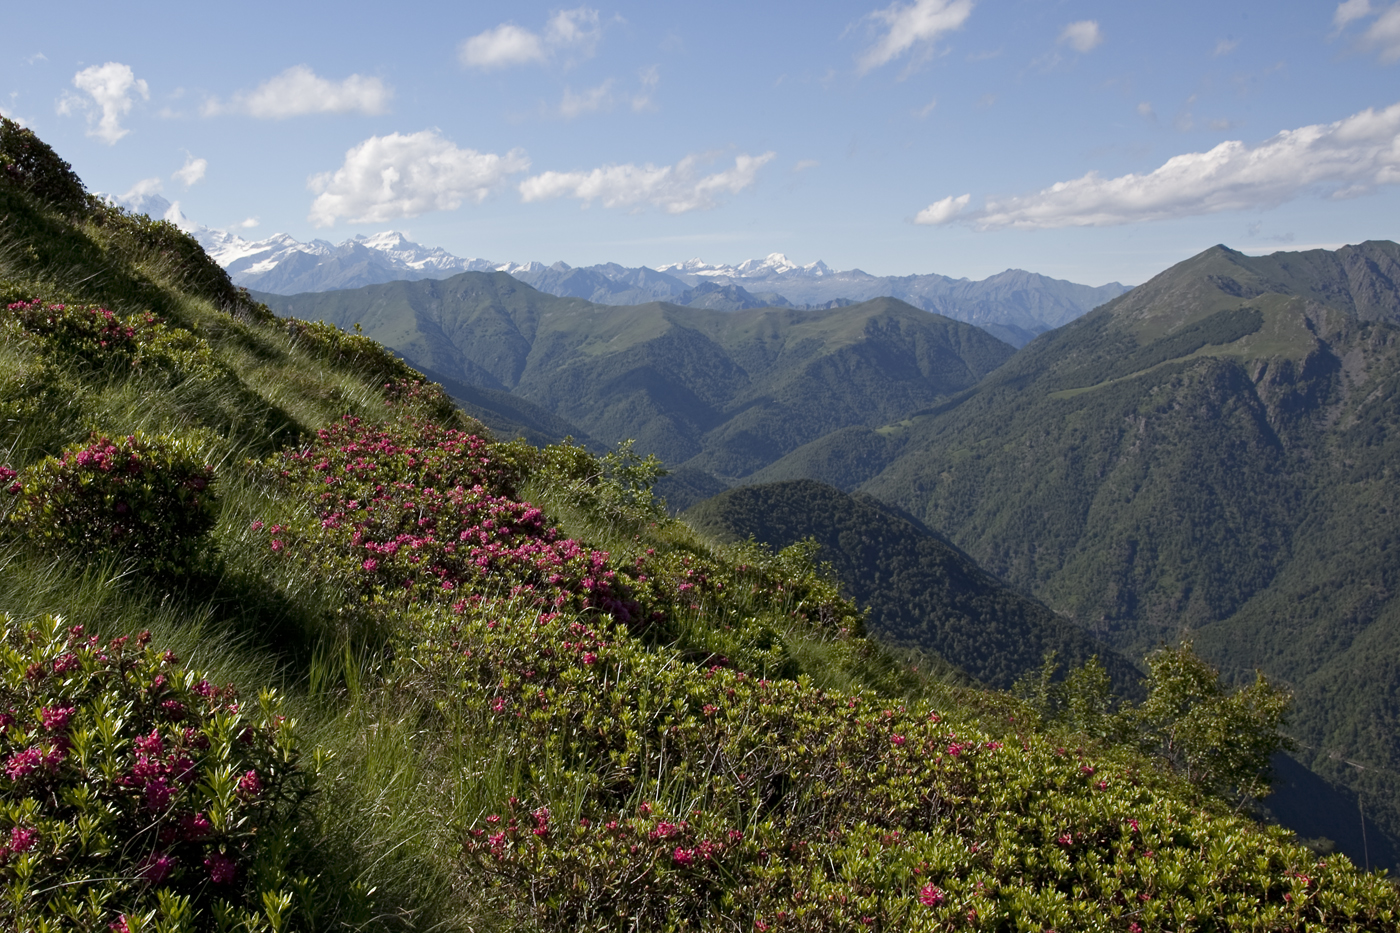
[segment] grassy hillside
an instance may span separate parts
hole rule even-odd
[[[829,563],[848,594],[869,612],[869,631],[884,643],[938,654],[989,686],[1008,690],[1018,679],[1038,671],[1047,652],[1054,652],[1062,663],[1077,668],[1097,654],[1108,669],[1116,690],[1127,696],[1139,696],[1141,673],[1132,663],[1038,603],[1011,590],[939,537],[870,496],[851,496],[813,480],[801,480],[732,489],[689,509],[682,518],[700,530],[725,540],[754,539],[777,550],[811,537],[822,547],[815,558]]]
[[[934,683],[899,665],[862,634],[862,617],[800,552],[715,545],[664,515],[647,492],[657,464],[622,450],[601,459],[577,447],[498,443],[376,343],[321,326],[275,318],[238,294],[180,231],[101,207],[42,142],[0,121],[1,372],[0,608],[0,927],[29,930],[809,929],[1368,930],[1395,926],[1400,896],[1393,884],[1252,823],[1214,793],[1221,775],[1251,785],[1258,774],[1171,762],[1162,739],[1194,723],[1278,709],[1268,689],[1226,698],[1188,661],[1202,718],[1157,721],[1147,706],[1132,746],[1047,721],[1009,697]]]
[[[539,293],[502,273],[466,273],[440,282],[402,282],[342,292],[264,297],[277,311],[348,327],[356,324],[414,364],[462,381],[511,392],[574,424],[606,444],[630,438],[672,466],[704,471],[723,479],[744,476],[805,443],[848,425],[876,426],[971,385],[1010,356],[1011,348],[980,330],[886,298],[825,312],[772,309],[730,312],[655,303],[631,307],[611,307]]]

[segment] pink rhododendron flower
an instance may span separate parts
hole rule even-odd
[[[232,860],[219,853],[211,853],[204,861],[204,866],[208,869],[211,881],[216,884],[222,884],[232,880],[237,875],[237,866]]]

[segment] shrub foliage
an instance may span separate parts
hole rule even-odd
[[[135,434],[115,439],[96,434],[87,444],[66,450],[61,456],[48,458],[20,472],[7,489],[17,500],[10,511],[9,522],[26,540],[68,553],[110,554],[124,560],[133,560],[160,574],[183,574],[208,563],[213,551],[206,537],[217,521],[218,501],[213,488],[214,471],[198,454],[197,447],[189,438]]]
[[[176,931],[277,928],[307,882],[289,877],[284,862],[297,808],[310,789],[288,722],[270,690],[250,705],[147,644],[148,636],[104,642],[50,616],[29,627],[5,616],[0,657],[0,925],[13,930],[99,929]]]

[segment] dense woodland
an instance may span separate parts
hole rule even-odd
[[[581,447],[498,439],[377,342],[320,323],[278,318],[245,295],[178,229],[102,205],[43,142],[7,120],[0,129],[0,545],[0,925],[27,930],[617,929],[1376,930],[1396,925],[1400,895],[1393,883],[1248,817],[1288,698],[1263,678],[1234,691],[1185,648],[1153,654],[1141,704],[1116,703],[1101,664],[1027,680],[1024,698],[962,686],[907,663],[865,636],[865,617],[801,546],[776,553],[751,543],[722,544],[669,517],[651,491],[660,463],[624,445],[600,457]]]

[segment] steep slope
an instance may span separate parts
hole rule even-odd
[[[751,536],[776,550],[810,537],[822,545],[816,559],[829,562],[849,595],[870,612],[868,630],[884,643],[936,653],[991,686],[1006,690],[1018,679],[1038,670],[1046,653],[1055,651],[1062,664],[1078,667],[1097,654],[1111,675],[1116,690],[1127,696],[1138,696],[1142,674],[1131,662],[1041,605],[1005,586],[944,540],[869,495],[848,495],[811,479],[731,489],[686,511],[682,518],[703,531],[734,541]]]
[[[832,467],[844,483],[896,503],[945,533],[979,562],[1126,651],[1138,651],[1160,639],[1192,634],[1212,658],[1241,676],[1255,667],[1292,682],[1300,700],[1293,721],[1307,760],[1328,776],[1371,791],[1367,807],[1386,808],[1389,830],[1400,828],[1399,642],[1396,587],[1400,569],[1391,513],[1400,503],[1394,469],[1400,415],[1394,400],[1400,384],[1400,247],[1385,241],[1338,249],[1251,258],[1219,246],[1186,261],[1091,315],[1037,340],[973,390],[941,408],[884,428],[866,473]],[[846,465],[841,455],[857,438],[832,437],[767,468],[764,478],[808,463]],[[1369,766],[1362,772],[1341,763],[1344,758]]]
[[[615,307],[543,294],[502,273],[466,273],[444,281],[402,282],[349,291],[263,298],[281,312],[347,327],[356,324],[415,364],[465,383],[511,392],[576,425],[604,444],[630,438],[674,467],[684,464],[722,478],[742,477],[810,441],[848,425],[879,425],[972,385],[1011,355],[1011,348],[978,329],[887,299],[827,310],[763,309],[729,312],[660,304]]]

